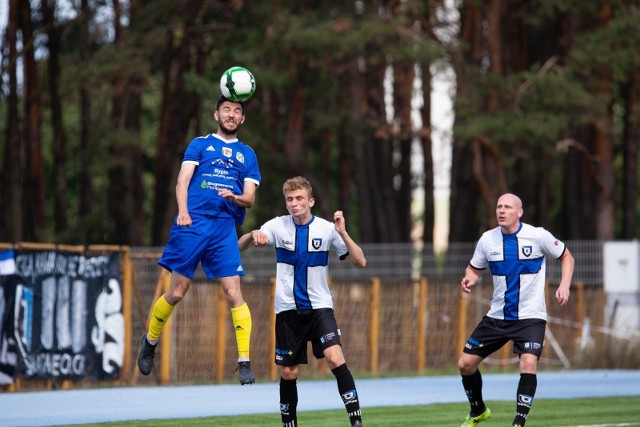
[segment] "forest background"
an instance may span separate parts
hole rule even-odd
[[[313,183],[317,202],[314,213],[328,217],[334,209],[344,209],[350,232],[363,244],[433,240],[434,198],[430,85],[436,64],[447,64],[455,70],[448,241],[475,241],[486,227],[495,226],[495,201],[506,190],[520,195],[525,202],[526,222],[547,227],[562,239],[631,239],[639,236],[638,167],[638,132],[640,121],[640,1],[634,0],[411,0],[300,1],[264,0],[5,0],[6,25],[2,32],[0,112],[0,240],[88,244],[164,245],[176,211],[175,182],[185,147],[193,137],[214,132],[213,113],[219,94],[220,73],[233,64],[245,66],[256,75],[258,91],[248,103],[240,138],[257,152],[264,179],[243,228],[247,230],[284,211],[281,183],[292,175],[305,175]],[[417,188],[424,189],[423,207],[418,218],[412,210]],[[418,105],[419,127],[412,106]],[[453,28],[448,38],[438,32]]]

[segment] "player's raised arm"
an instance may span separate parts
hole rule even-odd
[[[266,246],[268,243],[268,236],[260,230],[254,230],[247,233],[240,237],[238,243],[240,251],[244,251],[252,246]]]
[[[355,243],[346,230],[346,224],[342,211],[336,211],[334,214],[334,222],[336,231],[338,232],[348,248],[349,253],[348,260],[355,266],[361,268],[365,268],[367,262],[363,250]]]
[[[561,280],[558,288],[556,292],[556,298],[558,303],[563,306],[569,301],[570,295],[570,287],[573,274],[575,261],[573,256],[567,248],[565,248],[565,252],[563,254],[560,258],[561,264]]]

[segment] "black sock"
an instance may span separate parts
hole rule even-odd
[[[521,373],[517,391],[517,399],[516,414],[513,424],[520,424],[524,426],[532,404],[533,402],[537,386],[537,374]]]
[[[287,380],[281,377],[280,382],[280,410],[283,427],[297,427],[297,409],[298,397],[296,379],[291,380]]]
[[[332,370],[332,372],[335,376],[337,381],[338,389],[348,414],[351,422],[352,423],[357,420],[361,420],[361,413],[359,401],[353,377],[345,363],[338,367]]]
[[[483,400],[482,393],[482,385],[483,387],[482,377],[478,368],[474,374],[466,376],[462,375],[462,383],[466,394],[470,404],[470,416],[476,416],[481,414],[486,410],[486,406]]]

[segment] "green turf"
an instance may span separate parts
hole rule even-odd
[[[559,427],[578,426],[623,427],[640,426],[640,396],[626,397],[536,400],[532,408],[527,426],[534,427]],[[464,403],[449,403],[418,406],[363,408],[363,422],[366,427],[411,426],[459,426],[464,419],[469,406]],[[171,427],[194,426],[245,427],[280,426],[280,414],[276,412],[267,414],[180,419],[171,419],[83,424],[81,425],[114,426],[150,426]],[[346,413],[342,410],[299,412],[298,417],[299,426],[307,427],[314,426],[335,427],[348,425]],[[488,405],[492,411],[492,419],[480,425],[490,427],[510,426],[514,415],[514,403],[501,401],[497,402],[488,401]]]

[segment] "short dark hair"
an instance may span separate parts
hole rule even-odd
[[[223,96],[221,96],[218,101],[216,107],[216,111],[219,110],[220,106],[226,101],[239,104],[241,107],[244,114],[245,105],[245,102],[241,101],[235,101],[227,98]]]

